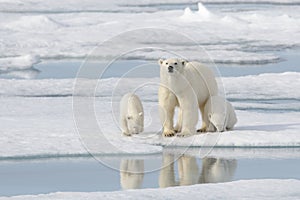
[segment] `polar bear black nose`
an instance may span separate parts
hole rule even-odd
[[[173,66],[169,66],[168,69],[169,72],[173,72]]]

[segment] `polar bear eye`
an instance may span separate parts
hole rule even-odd
[[[168,63],[165,64],[168,65]]]
[[[127,119],[130,120],[132,119],[132,116],[128,116]]]
[[[177,62],[173,63],[176,65],[177,65]]]

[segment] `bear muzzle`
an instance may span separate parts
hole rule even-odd
[[[174,67],[173,66],[169,66],[168,68],[168,72],[171,73],[173,73],[174,69]]]
[[[132,134],[139,134],[140,131],[138,130],[141,128],[137,127],[133,127],[133,129],[131,133]]]
[[[217,130],[217,132],[224,132],[224,125],[222,124],[219,124],[215,125],[215,126]]]

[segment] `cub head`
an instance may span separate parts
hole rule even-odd
[[[160,72],[164,74],[175,75],[173,74],[181,73],[184,69],[184,68],[187,63],[187,61],[185,60],[174,58],[172,58],[164,60],[160,58],[158,62],[160,66]]]
[[[128,129],[131,135],[132,134],[138,134],[142,132],[143,132],[143,126],[144,116],[143,112],[138,112],[140,113],[131,113],[125,117],[127,117],[127,123]]]
[[[214,126],[218,132],[222,132],[225,131],[225,126],[226,114],[224,113],[209,113],[208,116],[209,120]]]

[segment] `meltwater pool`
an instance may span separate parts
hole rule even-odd
[[[270,157],[266,156],[258,157],[250,154],[246,156],[248,149],[243,149],[244,156],[237,156],[237,158],[207,157],[201,159],[197,156],[193,155],[179,155],[170,151],[159,154],[141,156],[100,156],[95,159],[87,155],[83,156],[65,157],[50,157],[46,158],[38,157],[10,159],[5,159],[0,161],[0,196],[7,196],[70,191],[75,192],[113,191],[129,189],[150,188],[167,187],[198,184],[204,184],[246,179],[300,179],[300,159],[294,156],[280,157]],[[291,148],[285,149],[279,148],[277,149],[271,149],[272,154],[280,153],[284,150],[286,155],[300,153],[300,148]],[[263,152],[266,151],[270,152],[270,149],[259,148],[255,151]],[[237,149],[231,149],[232,153]],[[228,148],[225,153],[228,155]]]

